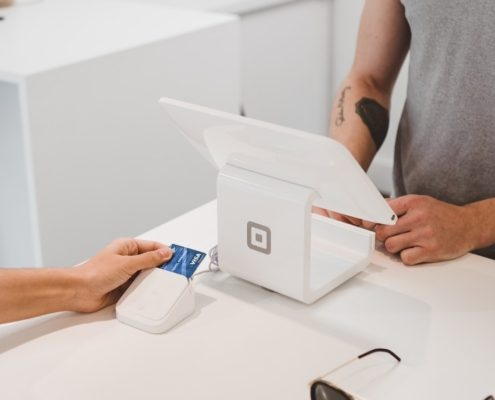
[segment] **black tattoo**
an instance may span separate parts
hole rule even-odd
[[[350,86],[346,86],[342,91],[337,106],[338,110],[338,115],[336,119],[335,124],[337,126],[341,126],[344,121],[345,121],[344,114],[344,103],[346,91],[350,90],[351,88]]]
[[[356,103],[356,112],[360,117],[369,130],[373,140],[376,146],[377,150],[381,147],[386,137],[389,125],[389,111],[381,105],[375,100],[368,98],[363,98]]]

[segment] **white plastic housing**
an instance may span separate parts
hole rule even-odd
[[[194,312],[195,306],[194,292],[191,282],[182,275],[157,268],[141,272],[118,301],[116,308],[116,312],[118,320],[139,329],[152,333],[163,333],[176,325]]]
[[[305,187],[285,182],[231,166],[225,166],[220,172],[218,180],[218,246],[219,262],[222,270],[305,303],[313,302],[362,270],[367,266],[374,247],[374,233],[343,223],[311,213],[311,207],[317,195],[314,191]],[[250,238],[256,242],[255,235],[266,235],[261,228],[257,230],[257,224],[270,230],[270,244],[266,237],[259,240],[260,249],[250,247]],[[254,229],[255,233],[250,235],[249,229]],[[267,246],[270,252],[266,253]]]
[[[398,219],[366,174],[344,146],[331,139],[170,99],[160,99],[172,120],[197,149],[220,170],[217,183],[218,207],[218,252],[220,268],[234,275],[306,303],[313,302],[366,267],[374,247],[374,233],[363,229],[311,214],[311,207],[317,205],[347,215],[382,224],[394,224]]]

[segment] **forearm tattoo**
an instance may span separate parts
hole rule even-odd
[[[344,115],[344,104],[346,92],[352,88],[350,86],[346,86],[342,91],[337,106],[338,110],[337,117],[335,121],[335,125],[338,127],[342,125],[345,120]]]
[[[375,100],[368,98],[363,98],[356,103],[356,112],[360,117],[369,130],[378,151],[384,141],[389,127],[389,111],[381,105]]]

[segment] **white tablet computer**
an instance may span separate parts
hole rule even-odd
[[[373,183],[344,145],[330,138],[248,118],[168,98],[162,98],[160,102],[174,123],[204,157],[220,170],[224,165],[229,164],[275,178],[312,188],[319,194],[320,198],[316,201],[316,205],[347,215],[382,224],[394,224],[396,216]]]

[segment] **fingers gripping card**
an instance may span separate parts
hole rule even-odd
[[[199,251],[174,244],[169,247],[175,252],[171,259],[159,267],[159,268],[176,273],[183,275],[187,278],[191,277],[205,257],[207,255],[204,253]]]

